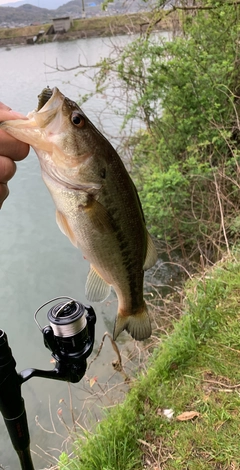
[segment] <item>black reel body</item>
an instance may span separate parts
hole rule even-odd
[[[86,368],[86,359],[92,352],[94,341],[94,328],[96,320],[96,316],[92,307],[88,306],[84,306],[77,301],[71,300],[70,302],[58,304],[51,308],[47,315],[51,325],[44,327],[42,331],[44,339],[45,346],[51,351],[53,356],[57,363],[58,370],[64,368],[71,372],[71,377],[66,379],[72,382],[76,382],[80,380],[79,375],[84,375]]]
[[[96,320],[95,311],[90,307],[86,307],[75,301],[70,301],[72,302],[58,304],[53,307],[47,314],[50,324],[49,326],[44,327],[42,331],[45,345],[51,351],[53,356],[57,361],[62,360],[68,363],[76,363],[84,357],[87,358],[92,351],[94,340],[94,327]]]

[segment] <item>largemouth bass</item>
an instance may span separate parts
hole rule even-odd
[[[103,301],[108,297],[112,285],[118,298],[118,312],[115,322],[113,336],[114,340],[123,330],[127,330],[135,340],[142,340],[151,336],[151,324],[143,294],[143,272],[155,264],[157,257],[156,249],[146,228],[142,209],[136,189],[122,161],[110,143],[95,127],[75,102],[67,98],[56,87],[51,91],[48,87],[40,94],[38,109],[28,114],[28,120],[12,120],[1,123],[1,128],[11,135],[33,147],[39,158],[43,179],[51,194],[56,206],[56,220],[61,230],[77,248],[81,249],[83,255],[90,263],[90,269],[86,283],[86,297],[93,302]]]

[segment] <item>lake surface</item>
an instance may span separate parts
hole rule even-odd
[[[60,231],[55,221],[55,211],[53,203],[40,175],[39,164],[35,154],[32,150],[27,159],[19,163],[17,173],[9,185],[10,195],[0,212],[0,328],[6,332],[17,364],[17,371],[32,367],[46,369],[52,369],[50,352],[44,347],[42,336],[33,319],[35,310],[45,302],[57,296],[66,295],[77,299],[83,303],[87,303],[84,293],[85,282],[89,267],[88,263],[83,259],[80,251],[75,249]],[[37,96],[45,86],[58,86],[63,93],[76,102],[80,95],[94,90],[92,83],[87,76],[77,75],[76,69],[65,73],[54,71],[45,64],[55,67],[56,63],[65,67],[74,67],[79,62],[93,64],[101,57],[107,57],[112,49],[112,39],[93,38],[71,42],[18,47],[9,50],[0,49],[0,100],[14,109],[25,114],[37,107]],[[53,456],[58,457],[59,449],[66,433],[57,410],[62,407],[64,420],[69,424],[71,416],[68,408],[69,400],[69,389],[66,383],[37,378],[33,378],[21,387],[26,406],[31,437],[31,448],[34,452],[33,459],[36,470],[56,463]],[[110,113],[106,104],[106,96],[94,96],[82,108],[99,129],[99,114],[104,133],[113,136],[113,141],[117,139],[122,120],[120,116]],[[117,303],[113,293],[106,303],[93,305],[97,315],[95,351],[97,350],[105,330],[112,332],[117,308]],[[123,381],[120,374],[113,374],[111,363],[115,356],[110,344],[107,340],[102,352],[87,374],[89,378],[97,376],[99,383],[104,383],[112,375],[112,384]],[[11,444],[1,416],[0,417],[0,465],[9,470],[16,470],[21,467]],[[81,412],[82,405],[91,392],[94,400],[94,389],[84,380],[71,387],[76,415]],[[118,343],[120,347],[130,348],[132,343],[127,334],[122,336]],[[114,43],[123,44],[132,39],[126,36],[113,39]],[[45,309],[39,316],[40,323],[44,326],[47,322]],[[41,426],[37,426],[34,420],[37,415]]]

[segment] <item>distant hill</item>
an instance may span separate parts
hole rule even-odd
[[[50,21],[54,17],[66,16],[69,15],[73,17],[82,17],[82,0],[73,0],[62,5],[55,9],[43,8],[34,5],[29,3],[25,3],[22,5],[17,7],[9,6],[0,6],[0,26],[5,24],[9,26],[20,25],[28,25],[32,23],[42,23]],[[102,0],[84,1],[86,13],[89,11],[90,5],[94,5],[93,8],[98,10],[98,12],[101,12],[101,6]],[[35,3],[35,0],[29,0]]]
[[[25,3],[17,7],[9,6],[0,6],[0,27],[5,27],[24,26],[32,24],[50,22],[52,18],[70,15],[73,18],[77,18],[82,17],[82,0],[72,0],[62,5],[55,9],[43,8],[36,6],[36,3],[43,4],[50,4],[50,2],[46,2],[46,0],[29,0],[29,3]],[[150,2],[146,2],[143,0],[137,0],[129,2],[125,0],[115,0],[114,3],[109,3],[108,12],[103,13],[101,6],[103,0],[84,0],[84,3],[86,16],[96,16],[104,14],[131,13],[141,10],[148,10]],[[57,2],[62,4],[65,0],[52,0],[51,3]]]
[[[17,8],[9,7],[0,7],[0,24],[6,24],[11,26],[15,24],[18,25],[27,25],[36,22],[45,22],[52,19],[54,10],[50,10],[36,7],[29,4],[25,4]]]

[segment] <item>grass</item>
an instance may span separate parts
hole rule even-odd
[[[63,453],[60,460],[60,470],[161,470],[185,469],[192,470],[210,469],[227,470],[240,469],[239,434],[240,379],[239,361],[240,357],[240,330],[239,326],[240,314],[240,254],[236,253],[231,259],[226,259],[204,274],[188,283],[184,305],[184,313],[179,321],[175,323],[172,333],[154,350],[146,373],[140,375],[133,385],[123,404],[119,405],[109,413],[103,421],[97,425],[94,435],[85,434],[76,438],[74,459],[70,459]],[[181,422],[181,414],[187,411],[197,412],[195,417]],[[172,409],[174,414],[172,419],[165,418],[164,409]]]
[[[78,19],[74,20],[72,30],[78,31],[79,30],[89,30],[96,29],[94,30],[105,28],[109,28],[112,26],[123,26],[125,25],[137,27],[145,21],[146,21],[153,16],[149,13],[143,13],[141,14],[115,15],[111,16],[96,17],[92,18]]]
[[[36,36],[39,32],[40,31],[44,29],[45,33],[50,26],[50,24],[44,24],[42,25],[35,25],[22,27],[14,28],[4,28],[0,29],[0,39],[9,38],[25,37],[30,36],[28,37]]]

